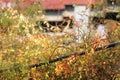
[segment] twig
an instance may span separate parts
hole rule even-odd
[[[46,64],[53,63],[60,61],[69,57],[72,56],[78,55],[78,54],[79,53],[72,53],[74,54],[72,54],[64,56],[51,60],[47,62],[43,62],[31,65],[25,67],[25,68],[29,68],[38,67]],[[120,40],[119,42],[115,42],[108,45],[107,45],[100,47],[96,48],[95,51],[99,51],[103,49],[103,48],[107,49],[106,48],[116,47],[114,46],[120,45]],[[0,70],[0,74],[1,73],[5,71],[10,70],[10,71],[13,70],[19,69],[19,67],[14,67],[16,68],[12,68]],[[86,54],[85,53],[85,52],[82,52],[80,53],[79,54],[81,56]]]
[[[78,54],[76,53],[75,53],[68,55],[64,56],[51,60],[50,61],[46,63],[42,63],[34,64],[29,66],[30,68],[34,67],[38,67],[44,65],[48,63],[52,63],[60,61],[71,56],[76,55]],[[120,41],[118,42],[112,43],[108,45],[104,45],[106,46],[96,48],[95,51],[98,51],[103,49],[104,48],[109,48],[114,47],[118,45],[120,45]],[[78,55],[84,55],[85,53],[86,52],[82,52]]]

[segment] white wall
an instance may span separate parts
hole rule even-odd
[[[62,15],[46,15],[45,17],[47,21],[62,21],[63,19]]]
[[[2,2],[0,3],[2,6],[1,5],[2,8],[9,7],[15,7],[16,3],[14,2]]]
[[[90,10],[86,8],[86,5],[82,5],[80,6],[75,6],[74,13],[75,20],[79,22],[82,23],[88,23],[89,19],[88,16],[90,12]],[[83,22],[80,22],[81,20],[82,18],[83,20]]]
[[[47,10],[45,14],[46,20],[49,21],[62,21],[63,17],[62,16],[62,11],[52,10]]]
[[[86,36],[89,31],[87,27],[89,22],[89,16],[90,10],[86,8],[86,5],[78,5],[80,6],[75,6],[74,13],[75,20],[75,24],[78,24],[80,26],[75,26],[76,36],[76,42],[80,42],[80,44],[83,40],[82,41],[83,37],[85,38],[86,37],[85,34]]]

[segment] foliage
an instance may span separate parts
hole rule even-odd
[[[3,30],[7,31],[7,30],[11,28],[11,26],[17,24],[18,22],[18,18],[17,11],[15,9],[14,12],[12,8],[8,8],[10,9],[5,9],[1,11],[0,16],[0,29]]]
[[[116,0],[116,4],[117,2],[120,6],[120,0]]]
[[[113,79],[119,80],[120,78],[120,60],[119,62],[120,56],[120,46],[108,49],[103,48],[103,50],[95,52],[96,51],[94,51],[97,46],[102,46],[99,44],[108,44],[107,41],[112,42],[119,41],[120,39],[120,28],[118,25],[116,28],[112,29],[110,34],[108,39],[104,41],[94,36],[91,38],[86,38],[83,43],[75,43],[74,36],[73,34],[65,33],[65,35],[60,35],[56,33],[56,35],[54,36],[50,36],[44,33],[39,32],[34,29],[34,23],[32,23],[31,19],[28,18],[28,16],[24,16],[21,12],[21,14],[15,13],[18,15],[15,19],[18,20],[17,25],[13,20],[11,24],[8,25],[7,24],[7,28],[2,29],[4,30],[11,26],[11,29],[7,32],[9,33],[4,33],[0,34],[0,69],[5,71],[1,72],[0,70],[0,79],[3,80],[115,80]],[[42,62],[47,62],[52,59],[62,56],[74,53],[78,53],[82,52],[85,51],[85,55],[82,56],[76,55],[55,63],[50,64],[46,64],[39,67],[28,68],[29,65]],[[12,19],[14,19],[12,15],[11,13],[8,17],[12,17]],[[4,13],[5,18],[5,14],[7,13],[7,9]],[[1,27],[5,27],[6,25],[1,25]],[[4,19],[8,19],[10,18],[6,18]],[[112,28],[107,28],[110,29]],[[7,69],[9,70],[4,70]]]
[[[32,16],[38,15],[42,15],[43,14],[43,10],[41,5],[39,4],[41,3],[35,3],[37,4],[34,3],[32,4],[28,7],[23,10],[25,11],[22,11],[24,15],[34,17]]]

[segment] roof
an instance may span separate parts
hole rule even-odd
[[[64,9],[65,5],[64,7],[63,2],[62,0],[41,0],[41,3],[44,8],[49,10],[50,9],[58,9],[56,10],[60,9]]]
[[[2,0],[2,2],[12,2],[14,0]]]
[[[41,3],[45,10],[60,10],[65,9],[65,5],[74,5],[72,4],[79,5],[87,5],[89,3],[94,4],[95,2],[95,0],[40,0]],[[16,1],[22,2],[26,4],[22,7],[26,6],[31,3],[35,2],[39,2],[39,0],[27,0],[21,1],[23,0],[18,0]],[[17,0],[2,0],[4,2],[14,2]]]
[[[95,0],[41,0],[41,3],[43,7],[47,10],[55,10],[64,9],[65,7],[65,5],[74,5],[72,4],[81,5],[87,5],[89,3],[94,4]]]
[[[10,5],[9,4],[10,1],[12,5],[11,6],[15,5],[12,3],[19,2],[19,6],[21,6],[19,8],[23,9],[27,7],[34,2],[32,1],[34,0],[23,0],[25,1],[21,0],[3,0],[0,2],[5,2],[6,4],[4,7],[9,7],[6,5]],[[33,1],[35,2],[36,0]]]
[[[62,2],[66,5],[79,4],[77,5],[87,4],[88,0],[65,0]]]
[[[30,2],[37,1],[35,0],[2,0],[2,2],[17,2],[15,1],[21,2],[19,1],[23,2],[27,2],[25,1]]]

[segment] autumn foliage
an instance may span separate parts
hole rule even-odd
[[[107,25],[112,24],[112,31],[111,28],[107,27],[110,32],[108,39],[104,40],[94,37],[86,39],[85,39],[83,43],[75,43],[75,37],[73,34],[65,33],[65,35],[60,35],[56,33],[56,35],[55,36],[51,36],[42,32],[42,31],[35,30],[34,26],[35,24],[28,16],[24,16],[21,12],[19,15],[18,11],[11,9],[3,10],[3,11],[0,15],[0,45],[0,79],[3,80],[119,80],[120,78],[120,46],[115,47],[107,49],[105,48],[99,51],[95,51],[96,48],[101,44],[105,45],[110,43],[115,42],[120,40],[120,26],[116,25],[114,28],[114,23],[109,21],[105,21]],[[50,60],[66,55],[72,54],[75,53],[77,54],[70,57],[62,60],[61,61],[49,64],[49,63],[38,67],[28,68],[28,66],[34,64],[42,62],[47,62]],[[78,54],[84,51],[86,55],[79,56],[81,55],[76,55]]]

